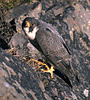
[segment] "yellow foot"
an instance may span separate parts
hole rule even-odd
[[[48,66],[48,65],[40,61],[34,59],[30,59],[29,62],[34,61],[32,62],[36,62],[38,66],[44,66],[48,69],[47,70],[41,69],[41,71],[50,73],[51,74],[51,78],[53,78],[53,71],[55,71],[52,65],[50,69]]]
[[[42,69],[43,72],[47,72],[51,74],[51,78],[53,78],[53,71],[55,71],[52,65],[50,69],[46,64],[46,66],[47,70]]]

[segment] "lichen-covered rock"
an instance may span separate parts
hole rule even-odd
[[[29,66],[22,62],[18,59],[17,59],[11,55],[6,53],[5,51],[0,48],[0,100],[9,100],[7,99],[12,100],[43,100],[41,99],[46,100],[46,99],[48,100],[52,100],[50,96],[46,93],[45,94],[45,90],[42,82],[41,82],[36,74],[32,68],[32,67]]]
[[[40,57],[42,58],[42,55],[32,46],[27,38],[23,33],[21,25],[24,18],[28,16],[33,17],[44,20],[45,21],[53,25],[53,27],[61,34],[64,39],[72,54],[73,58],[72,57],[73,62],[72,63],[75,70],[79,77],[80,81],[79,85],[75,82],[75,78],[72,83],[75,83],[76,84],[73,84],[73,88],[71,90],[67,85],[67,84],[54,74],[54,78],[52,79],[51,79],[49,74],[45,73],[40,73],[36,72],[43,83],[40,83],[41,88],[44,93],[43,94],[40,90],[38,93],[36,91],[37,97],[39,92],[41,92],[46,99],[47,100],[53,99],[56,100],[89,100],[90,98],[90,80],[89,75],[90,77],[90,70],[89,72],[90,66],[90,1],[88,0],[82,0],[76,1],[74,0],[72,4],[69,5],[67,2],[62,2],[67,0],[43,0],[41,2],[37,4],[34,8],[30,8],[30,10],[26,11],[25,10],[17,16],[14,16],[9,19],[10,22],[13,19],[15,19],[17,34],[12,37],[9,44],[11,47],[15,47],[17,51],[16,52],[17,55],[22,55],[20,56],[28,55],[37,59],[37,60],[41,58]],[[32,77],[31,82],[33,83],[29,85],[30,80],[29,79],[30,73],[27,70],[29,70],[27,66],[25,69],[26,71],[24,71],[24,66],[23,69],[21,63],[19,66],[17,62],[18,68],[18,70],[16,69],[17,67],[11,67],[5,68],[5,74],[8,74],[9,76],[9,81],[6,81],[5,86],[9,86],[12,82],[13,83],[17,85],[12,85],[14,89],[18,90],[20,95],[24,94],[23,92],[18,89],[17,84],[27,90],[30,89],[30,92],[24,90],[22,91],[29,92],[24,95],[24,96],[26,99],[27,100],[31,98],[31,93],[34,97],[35,96],[34,91],[31,91],[31,87],[29,87],[33,84],[35,84],[35,80],[34,82]],[[8,72],[8,69],[15,71],[14,73],[15,75],[13,76],[11,72],[10,74],[11,71]],[[21,74],[18,75],[19,72],[20,74],[21,72],[23,77],[21,77]],[[36,76],[34,77],[36,81],[37,75],[35,74]],[[13,59],[13,63],[12,66],[14,66],[14,61]],[[34,74],[33,72],[31,75],[33,76]],[[13,12],[12,12],[9,14],[13,14]],[[14,79],[17,79],[15,82]],[[32,89],[35,89],[33,86]],[[14,8],[13,10],[10,11],[14,11]],[[32,97],[35,99],[37,98]],[[16,9],[18,9],[17,6]],[[1,80],[3,80],[2,77]],[[48,94],[48,95],[46,94],[47,92]],[[44,98],[40,99],[42,100]],[[38,55],[39,53],[39,57]],[[24,84],[25,82],[25,86]],[[44,88],[43,85],[44,84]]]

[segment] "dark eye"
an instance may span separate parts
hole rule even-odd
[[[33,26],[35,24],[30,25]]]
[[[33,26],[33,24],[30,25]]]
[[[35,24],[30,25],[33,26],[35,26]]]

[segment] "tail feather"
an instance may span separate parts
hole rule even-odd
[[[57,69],[55,69],[54,73],[58,76],[62,78],[60,79],[62,79],[72,88],[71,82],[70,81],[68,77],[63,73],[59,70]]]
[[[75,72],[72,65],[71,60],[69,65],[67,64],[63,61],[60,62],[66,67],[69,72],[70,72],[70,68],[72,70],[75,76],[77,81],[80,82],[78,77]]]
[[[73,87],[68,77],[65,73],[61,72],[60,68],[59,70],[55,68],[53,69],[55,69],[54,74],[55,74],[65,81],[71,88]],[[69,73],[71,68],[73,72],[78,82],[79,82],[78,76],[76,74],[71,64],[69,65],[65,63],[61,63],[69,70],[66,71],[69,71]],[[52,66],[48,63],[46,64],[50,67]]]

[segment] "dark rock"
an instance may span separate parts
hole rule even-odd
[[[9,49],[9,47],[7,43],[2,39],[0,39],[0,47],[4,49]]]
[[[15,48],[16,55],[21,56],[19,57],[30,56],[30,58],[37,59],[42,59],[41,53],[32,45],[25,35],[21,34],[22,33],[19,33],[15,34],[12,38],[9,43],[9,45],[11,48]]]
[[[25,14],[32,9],[33,9],[37,6],[35,4],[37,3],[34,4],[24,3],[26,4],[22,4],[12,9],[8,12],[7,13],[5,17],[7,23],[8,22],[9,22],[15,18],[17,18],[21,15]],[[39,4],[37,4],[37,5],[38,5]]]
[[[90,73],[89,69],[90,67],[90,16],[90,8],[89,10],[90,1],[88,0],[80,0],[76,2],[72,3],[72,5],[68,5],[68,3],[64,0],[65,2],[64,4],[63,0],[59,2],[56,0],[42,0],[41,3],[39,3],[37,7],[36,5],[34,10],[32,7],[29,11],[25,11],[21,13],[20,12],[21,16],[19,15],[8,17],[10,19],[6,19],[10,21],[14,19],[15,19],[16,28],[17,34],[14,36],[12,38],[9,43],[10,47],[15,47],[17,51],[16,52],[17,56],[18,54],[21,56],[28,55],[37,59],[43,58],[41,54],[37,51],[36,50],[29,42],[27,38],[28,37],[25,37],[21,27],[23,19],[28,16],[38,18],[36,19],[41,19],[52,24],[55,29],[61,34],[70,50],[72,54],[73,58],[72,57],[73,62],[72,63],[75,70],[80,80],[80,84],[78,84],[74,78],[72,82],[73,88],[74,89],[70,89],[65,82],[64,82],[58,77],[54,74],[54,78],[52,79],[50,79],[50,75],[46,73],[37,73],[41,81],[43,82],[45,89],[43,87],[43,91],[46,93],[48,93],[48,95],[46,94],[43,95],[43,94],[38,87],[40,93],[41,95],[46,97],[50,97],[54,100],[68,100],[89,100],[90,98],[89,91],[90,93]],[[22,99],[22,93],[26,99],[27,100],[31,98],[32,100],[30,93],[35,94],[31,90],[30,84],[32,87],[32,84],[35,84],[36,80],[35,82],[33,79],[37,80],[37,75],[34,73],[28,72],[29,68],[23,63],[25,66],[21,65],[22,64],[18,65],[18,64],[19,62],[16,63],[16,60],[14,58],[13,63],[14,64],[10,63],[11,66],[10,69],[11,70],[16,73],[13,76],[12,73],[8,72],[9,67],[6,66],[6,69],[4,66],[4,70],[6,70],[1,74],[2,76],[5,71],[5,74],[3,75],[9,75],[9,78],[4,78],[6,79],[5,81],[9,83],[11,86],[12,82],[14,84],[13,87],[16,91],[15,94],[18,90],[19,93],[17,95],[13,95],[13,97],[18,97],[16,96],[21,95]],[[23,92],[21,90],[16,84],[17,84],[19,83],[21,87],[24,87]],[[7,13],[13,15],[14,9],[13,9],[11,13]],[[33,77],[33,76],[35,77],[30,80],[28,76]],[[20,75],[24,76],[25,77],[21,77],[17,74],[20,73]],[[33,86],[32,89],[37,89],[37,88]],[[25,71],[24,70],[23,66],[27,70]],[[29,90],[29,88],[31,92],[25,91],[28,90]],[[29,44],[29,47],[27,47],[27,44]],[[37,97],[38,95],[36,91],[35,90],[36,93]],[[33,83],[31,84],[30,81],[31,81]],[[17,67],[15,66],[17,65],[19,66]],[[18,7],[14,8],[17,9]],[[4,60],[7,59],[6,57]],[[4,88],[3,91],[5,91]],[[42,100],[44,98],[43,96]],[[34,57],[33,55],[34,53]],[[39,53],[39,57],[38,55]],[[15,60],[15,64],[14,61]],[[38,96],[39,99],[40,100],[40,99]]]
[[[15,31],[13,31],[12,26],[11,24],[10,26],[10,23],[5,22],[4,15],[5,17],[3,9],[0,8],[0,47],[2,47],[4,49],[8,49],[9,48],[8,44],[10,41],[10,40],[15,33]]]
[[[13,100],[43,100],[41,99],[46,100],[52,100],[50,96],[46,93],[45,94],[45,90],[43,84],[39,79],[37,75],[32,68],[32,67],[29,66],[24,63],[23,63],[18,59],[17,59],[11,55],[6,53],[5,51],[0,48],[0,100],[8,100],[6,99]]]

